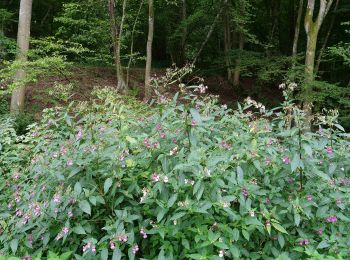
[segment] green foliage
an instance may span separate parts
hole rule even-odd
[[[218,105],[213,97],[196,95],[205,91],[202,86],[186,89],[181,84],[181,94],[162,102],[150,110],[129,98],[126,103],[116,94],[107,89],[96,89],[97,100],[62,109],[46,109],[41,122],[31,127],[31,131],[23,137],[21,142],[15,142],[16,135],[7,122],[0,125],[7,135],[6,156],[1,156],[2,170],[0,186],[1,219],[0,252],[6,255],[46,255],[48,250],[59,254],[72,251],[76,259],[142,258],[148,259],[218,259],[223,256],[229,258],[270,259],[314,259],[325,257],[340,259],[349,257],[350,225],[349,213],[350,136],[338,130],[339,126],[333,117],[319,117],[323,125],[317,133],[302,133],[303,114],[289,101],[281,107],[268,112],[262,104],[249,100],[235,112]],[[292,114],[296,126],[290,129],[287,122]],[[291,95],[285,90],[285,96]]]

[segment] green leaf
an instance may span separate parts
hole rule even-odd
[[[192,108],[191,107],[190,112],[193,118],[196,122],[197,123],[202,123],[202,121],[201,117],[199,113],[196,109]]]
[[[285,240],[282,234],[280,233],[278,233],[278,241],[281,247],[282,248],[283,248],[285,244]]]
[[[250,236],[249,232],[243,229],[242,232],[243,237],[248,241],[249,241],[250,237]]]
[[[299,226],[301,220],[301,216],[297,213],[295,213],[294,216],[294,222],[296,226]]]
[[[224,243],[222,242],[215,242],[214,245],[219,248],[221,249],[225,249],[225,250],[230,248]]]
[[[157,222],[159,222],[163,219],[164,215],[168,212],[168,209],[163,208],[161,209],[160,210],[157,215]]]
[[[82,191],[82,187],[80,183],[81,182],[77,182],[76,184],[75,182],[74,188],[74,192],[79,195]]]
[[[71,250],[70,252],[66,252],[62,254],[61,254],[59,258],[61,259],[59,260],[69,260],[71,255],[72,255],[73,252]]]
[[[166,260],[164,253],[164,249],[161,249],[161,250],[158,255],[158,260]]]
[[[78,225],[73,228],[73,232],[80,235],[86,234],[85,230],[84,229],[81,225]]]
[[[275,222],[271,222],[272,226],[277,230],[283,233],[288,234],[288,233],[284,228],[284,227],[279,224]]]
[[[328,241],[324,240],[322,241],[318,244],[317,249],[321,249],[326,248],[330,246],[328,243]]]
[[[18,239],[13,239],[12,241],[11,239],[10,245],[12,252],[15,254],[17,250],[18,246]]]
[[[112,178],[109,178],[105,180],[104,185],[104,193],[106,194],[110,188],[112,186],[113,182]]]
[[[112,260],[118,260],[122,259],[122,253],[119,248],[116,248],[113,253],[112,258]]]
[[[300,165],[300,155],[297,153],[295,153],[293,159],[291,163],[291,171],[294,172]]]
[[[176,220],[186,215],[186,212],[179,212],[175,214],[171,217],[170,221],[171,220]]]
[[[178,195],[179,194],[176,194],[172,195],[172,196],[169,200],[167,204],[168,208],[171,208],[173,206],[177,199]]]
[[[100,255],[101,259],[102,260],[108,260],[108,248],[107,250],[106,248],[101,251],[101,257]]]
[[[80,202],[79,205],[80,209],[84,212],[90,215],[91,215],[91,207],[88,201],[84,200]]]

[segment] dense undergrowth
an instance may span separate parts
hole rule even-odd
[[[290,101],[286,101],[281,107],[266,111],[262,105],[250,100],[235,112],[217,104],[215,98],[201,95],[205,90],[203,86],[187,89],[182,87],[180,94],[171,99],[160,95],[157,106],[149,107],[132,100],[118,97],[113,91],[106,89],[98,90],[94,101],[73,104],[66,108],[46,109],[40,122],[31,126],[27,134],[19,136],[15,133],[11,119],[2,120],[0,126],[0,255],[52,259],[67,259],[71,253],[76,259],[214,259],[347,259],[350,255],[349,181],[350,165],[350,135],[343,133],[330,114],[319,116],[319,130],[313,133],[303,132],[304,114]]]

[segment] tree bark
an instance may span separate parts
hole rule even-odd
[[[312,93],[312,83],[314,79],[314,70],[317,41],[319,30],[325,17],[327,14],[332,4],[333,0],[320,0],[320,5],[317,17],[315,21],[313,20],[315,5],[315,0],[308,0],[305,16],[304,24],[307,37],[307,42],[305,62],[305,83],[302,92],[303,95],[306,100],[303,105],[306,115],[306,120],[305,124],[307,129],[310,130],[311,128],[312,112],[312,101],[310,100],[310,96]]]
[[[26,62],[28,54],[29,47],[30,33],[31,20],[32,8],[32,4],[33,0],[21,0],[20,5],[19,17],[18,28],[17,43],[18,51],[16,59],[21,62]],[[25,90],[26,92],[25,86],[19,86],[13,91],[11,99],[11,108],[10,106],[11,113],[18,113],[24,109],[25,97]],[[26,73],[24,69],[19,69],[16,74],[14,80],[19,82],[26,77]]]
[[[152,96],[151,82],[151,77],[152,57],[152,50],[154,31],[154,9],[153,0],[148,0],[149,8],[149,26],[148,30],[147,51],[146,65],[145,74],[145,94],[144,101],[146,102],[150,100]]]
[[[298,10],[297,19],[295,25],[294,39],[293,41],[292,56],[295,64],[295,60],[297,55],[298,48],[298,44],[300,32],[300,28],[302,16],[304,1],[305,0],[300,0],[299,2],[299,6]]]
[[[335,19],[335,12],[337,11],[340,0],[336,0],[330,25],[326,34],[326,36],[319,53],[316,64],[315,69],[315,73],[313,74],[317,75],[319,70],[319,68],[322,58],[325,49],[326,49],[328,41],[332,31],[334,25]]]
[[[181,46],[181,62],[183,66],[185,64],[186,56],[186,43],[187,39],[188,29],[186,24],[184,24],[183,33],[182,31]],[[187,15],[187,2],[186,0],[182,0],[182,19],[183,23],[186,23]]]
[[[245,38],[244,40],[244,35],[241,31],[239,34],[239,51],[238,58],[236,60],[236,64],[234,72],[233,83],[234,86],[238,86],[240,83],[240,75],[241,67],[240,69],[241,63],[241,52],[242,52],[244,48]]]
[[[126,83],[129,89],[130,69],[133,57],[134,47],[134,37],[137,23],[141,12],[144,1],[145,0],[141,0],[140,3],[136,18],[134,22],[132,31],[131,36],[130,56],[129,58],[127,70]]]
[[[114,57],[116,69],[117,78],[118,82],[117,85],[117,89],[122,92],[126,92],[127,90],[127,86],[125,82],[123,71],[120,58],[120,50],[121,46],[120,46],[123,27],[123,25],[125,14],[125,9],[127,0],[123,0],[123,8],[122,21],[119,29],[116,21],[115,4],[114,0],[108,0],[108,6],[110,21],[111,37],[112,35],[113,47]]]
[[[230,17],[228,11],[225,12],[224,21],[224,45],[225,59],[225,63],[227,71],[227,78],[229,82],[232,82],[233,76],[231,61],[230,53],[232,49],[232,43],[231,34],[232,36],[231,28]],[[227,1],[224,2],[227,4]],[[229,8],[228,5],[227,8]]]

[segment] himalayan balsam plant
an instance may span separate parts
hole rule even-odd
[[[306,259],[348,259],[350,255],[349,181],[350,167],[350,148],[349,135],[343,132],[331,116],[320,116],[318,132],[307,132],[303,130],[304,114],[289,100],[280,107],[270,110],[250,99],[236,111],[217,104],[217,99],[204,94],[206,88],[202,85],[185,88],[181,83],[181,93],[172,98],[162,95],[157,106],[144,108],[131,100],[124,101],[106,89],[96,91],[98,99],[88,104],[71,105],[66,109],[46,109],[41,122],[32,126],[29,133],[9,147],[1,162],[0,253],[5,256],[34,257],[71,252],[75,259]],[[287,97],[295,85],[281,85]]]

